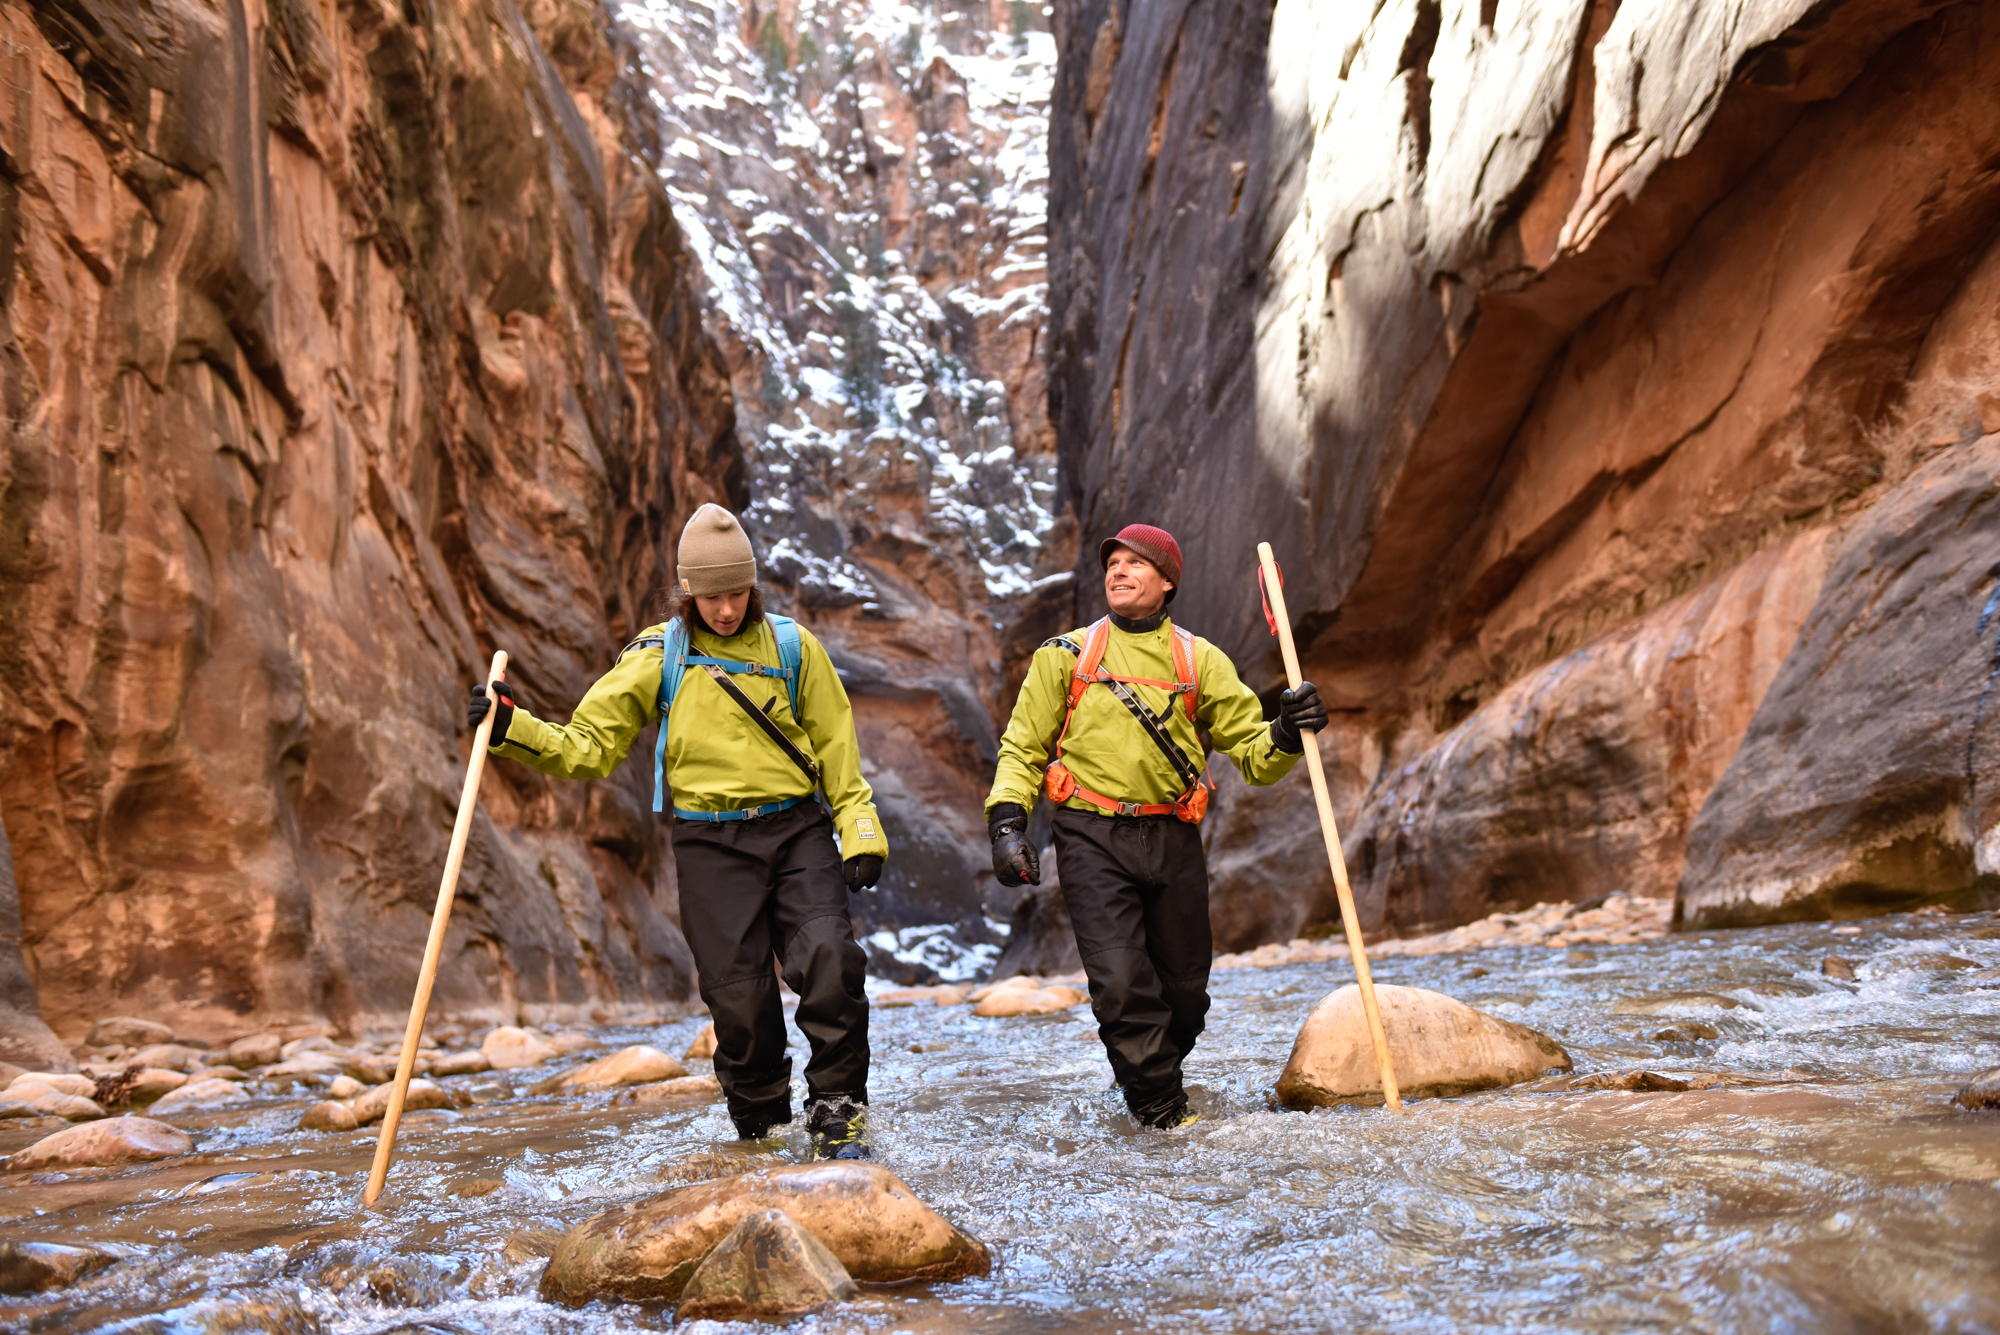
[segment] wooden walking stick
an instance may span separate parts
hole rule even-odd
[[[491,703],[477,730],[434,911],[431,928],[407,1024],[406,1033],[369,1178],[361,1203],[372,1208],[384,1185],[424,1023],[457,884],[469,838],[490,738],[497,712],[497,703]],[[493,655],[487,681],[488,701],[494,701],[494,684],[501,680],[507,664],[507,654],[502,650]]]
[[[1400,1095],[1364,947],[1315,732],[1302,729],[1305,756],[1337,894],[1343,925],[1378,1063],[1386,1105],[1392,1110],[1401,1110]],[[1269,542],[1257,544],[1262,581],[1280,645],[1290,687],[1296,689],[1301,683],[1302,677],[1277,568]]]

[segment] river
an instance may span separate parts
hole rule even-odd
[[[1378,980],[1433,988],[1560,1038],[1581,1072],[1721,1073],[1724,1084],[1689,1092],[1505,1091],[1384,1108],[1281,1112],[1266,1098],[1302,1019],[1350,970],[1323,964],[1218,972],[1209,1027],[1189,1067],[1200,1123],[1175,1133],[1138,1133],[1118,1105],[1086,1007],[1051,1017],[980,1020],[966,1006],[876,1010],[872,1116],[878,1157],[949,1219],[993,1245],[999,1262],[988,1279],[866,1293],[861,1301],[795,1323],[800,1332],[1783,1331],[2000,1331],[2000,1116],[1950,1106],[1956,1088],[2000,1059],[2000,918],[1991,913],[1784,926],[1567,950],[1521,947],[1381,961]],[[562,1230],[607,1206],[658,1192],[686,1160],[734,1146],[720,1105],[642,1109],[601,1095],[516,1098],[408,1120],[381,1208],[358,1208],[374,1131],[324,1135],[294,1130],[304,1098],[267,1096],[237,1111],[176,1117],[200,1153],[159,1166],[0,1178],[0,1239],[128,1244],[132,1257],[59,1293],[0,1299],[0,1328],[19,1331],[552,1332],[662,1330],[672,1312],[623,1304],[557,1309],[534,1296],[545,1257]],[[681,1052],[701,1020],[651,1028],[605,1028],[596,1037]],[[41,1133],[0,1126],[0,1152],[17,1151]],[[1857,964],[1852,983],[1821,975],[1829,954]],[[796,1129],[779,1156],[804,1157]]]

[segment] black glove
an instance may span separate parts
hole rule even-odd
[[[1302,730],[1321,731],[1327,726],[1328,714],[1315,686],[1310,681],[1302,681],[1298,687],[1281,692],[1279,699],[1279,713],[1272,726],[1272,742],[1280,750],[1294,755],[1303,751]]]
[[[498,703],[489,743],[496,746],[505,739],[515,705],[508,685],[503,681],[495,682],[493,694]],[[486,687],[482,684],[474,686],[466,707],[467,722],[475,731],[495,702],[487,697]]]
[[[994,871],[1001,884],[1011,887],[1040,883],[1039,857],[1025,833],[1027,818],[1025,810],[1016,803],[1002,803],[995,806],[989,816],[989,836],[992,847],[992,863]]]
[[[876,886],[884,867],[884,857],[873,854],[862,854],[844,860],[844,878],[849,891],[871,890]]]

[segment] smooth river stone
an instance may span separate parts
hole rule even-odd
[[[193,1082],[162,1095],[150,1108],[155,1116],[250,1102],[250,1097],[236,1083],[219,1079],[207,1079]]]
[[[430,1074],[439,1077],[484,1073],[493,1069],[492,1064],[483,1051],[475,1049],[451,1053],[434,1059],[430,1066]]]
[[[19,1295],[65,1288],[88,1275],[116,1263],[130,1254],[126,1249],[27,1241],[0,1241],[0,1294]]]
[[[950,1279],[989,1273],[992,1259],[986,1247],[936,1214],[887,1168],[857,1161],[779,1166],[686,1187],[640,1203],[618,1207],[584,1221],[564,1237],[542,1279],[544,1299],[579,1304],[606,1296],[636,1301],[672,1301],[678,1298],[704,1257],[751,1212],[782,1209],[826,1246],[856,1280],[873,1283]]]
[[[534,1066],[558,1056],[556,1049],[535,1035],[517,1027],[501,1026],[489,1032],[481,1044],[481,1050],[488,1060],[492,1069],[500,1070]]]
[[[4,1097],[11,1102],[26,1103],[40,1115],[60,1117],[73,1122],[91,1120],[105,1116],[105,1110],[91,1098],[65,1093],[35,1079],[24,1078],[16,1081],[5,1091]]]
[[[1537,1079],[1550,1070],[1571,1070],[1573,1064],[1567,1052],[1552,1039],[1526,1027],[1493,1017],[1435,991],[1380,984],[1375,987],[1400,1092],[1407,1097],[1445,1097]],[[1383,1086],[1358,987],[1350,983],[1326,997],[1304,1023],[1276,1089],[1280,1103],[1304,1109],[1381,1096]]]
[[[175,1036],[169,1027],[155,1022],[133,1017],[108,1017],[96,1021],[89,1031],[85,1041],[88,1047],[116,1047],[139,1048],[148,1045],[170,1043]]]
[[[722,1096],[720,1084],[714,1076],[689,1076],[629,1087],[621,1092],[615,1101],[620,1104],[666,1102],[688,1099],[716,1099]]]
[[[229,1062],[238,1068],[249,1069],[276,1064],[281,1060],[282,1042],[278,1035],[266,1033],[241,1038],[230,1043],[226,1051]]]
[[[195,1148],[191,1136],[167,1124],[147,1117],[123,1116],[58,1130],[7,1160],[8,1170],[104,1166],[155,1160],[189,1154]]]
[[[314,1104],[305,1111],[299,1124],[299,1129],[320,1132],[343,1132],[356,1130],[360,1123],[352,1108],[348,1104],[334,1100],[326,1100]]]
[[[692,1041],[683,1055],[685,1059],[713,1059],[716,1047],[716,1038],[715,1027],[711,1021]]]
[[[2000,1066],[1996,1066],[1980,1074],[1960,1089],[1954,1100],[1959,1106],[1973,1110],[2000,1110]]]
[[[583,1065],[536,1083],[530,1092],[537,1094],[549,1094],[565,1089],[596,1088],[647,1084],[684,1077],[689,1073],[679,1061],[651,1046],[635,1045],[612,1055]]]
[[[413,1077],[407,1088],[403,1108],[404,1113],[426,1109],[452,1109],[454,1104],[449,1092],[428,1080]],[[372,1088],[351,1103],[351,1107],[357,1122],[364,1125],[379,1121],[385,1117],[394,1084],[383,1084]]]
[[[676,1320],[733,1320],[801,1315],[855,1296],[859,1289],[841,1262],[804,1227],[781,1210],[767,1209],[750,1212],[701,1262],[683,1292]]]
[[[9,1084],[8,1089],[27,1082],[36,1082],[62,1094],[74,1097],[95,1098],[97,1090],[96,1083],[91,1077],[70,1073],[25,1072]]]
[[[975,1017],[1000,1018],[1051,1014],[1063,1011],[1076,1004],[1073,989],[1006,988],[997,990],[987,996],[972,1010]]]

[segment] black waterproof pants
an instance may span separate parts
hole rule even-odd
[[[716,1029],[715,1070],[734,1120],[765,1124],[789,1121],[791,1064],[774,960],[783,968],[784,981],[800,996],[795,1019],[811,1045],[805,1070],[809,1099],[843,1095],[865,1104],[869,1057],[864,953],[855,941],[837,841],[830,821],[818,804],[807,801],[786,811],[747,821],[716,823],[674,819],[673,832],[683,928],[695,958],[703,1001],[709,1006]]]
[[[1115,1075],[1133,1112],[1148,1121],[1183,1102],[1182,1064],[1205,1026],[1208,975],[1212,952],[1207,873],[1199,829],[1174,817],[1108,817],[1059,808],[1052,819],[1060,882],[1090,987],[1094,1015]]]

